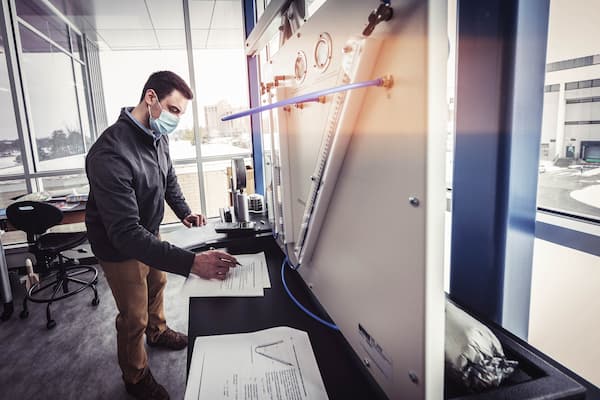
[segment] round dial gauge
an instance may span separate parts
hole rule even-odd
[[[314,54],[315,60],[315,67],[323,72],[327,69],[331,61],[332,55],[332,44],[330,35],[327,33],[321,33],[317,42],[315,46]]]
[[[295,78],[297,82],[298,83],[302,83],[306,77],[307,71],[307,61],[305,53],[301,51],[299,51],[296,58],[294,68],[295,74]]]

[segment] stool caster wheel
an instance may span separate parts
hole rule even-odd
[[[98,306],[100,301],[99,302],[99,298],[94,298],[91,303],[94,306]]]
[[[53,320],[49,320],[47,323],[47,329],[51,329],[55,327],[56,326],[56,322]]]
[[[13,313],[14,309],[14,305],[13,305],[12,301],[8,303],[5,303],[4,305],[4,309],[2,315],[0,316],[0,320],[5,321],[6,321],[10,318]]]
[[[20,315],[19,315],[21,319],[24,319],[28,318],[29,314],[30,313],[26,310],[22,310],[24,311],[21,311]]]

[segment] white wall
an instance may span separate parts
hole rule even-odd
[[[533,272],[531,294],[529,335],[529,343],[594,384],[600,387],[600,257],[551,243],[536,238],[534,247]]]

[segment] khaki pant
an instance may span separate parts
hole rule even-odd
[[[116,319],[118,361],[122,372],[123,380],[128,383],[137,383],[142,377],[148,363],[143,337],[145,332],[150,340],[154,341],[166,328],[166,324],[163,306],[163,292],[167,281],[166,273],[148,266],[136,260],[129,260],[121,262],[108,262],[99,260],[114,297],[119,312]]]

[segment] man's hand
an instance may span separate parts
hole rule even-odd
[[[230,268],[236,267],[237,259],[226,252],[215,250],[210,250],[196,254],[194,260],[191,270],[191,272],[205,279],[216,279],[223,280],[225,279]]]
[[[182,222],[185,226],[189,228],[193,226],[201,226],[206,225],[207,222],[205,217],[204,216],[200,214],[196,214],[192,213],[184,218]]]

